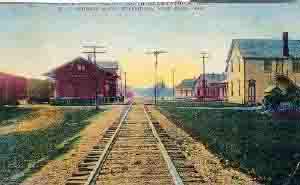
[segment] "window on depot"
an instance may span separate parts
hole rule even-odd
[[[77,70],[80,71],[85,71],[86,70],[85,65],[81,64],[78,64],[77,66]]]
[[[264,63],[264,72],[272,72],[272,61],[268,60],[265,60]]]
[[[292,65],[293,71],[293,72],[298,73],[300,73],[300,61],[293,61]]]

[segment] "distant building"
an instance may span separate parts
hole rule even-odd
[[[180,84],[176,86],[175,90],[176,90],[175,94],[176,98],[192,98],[194,95],[194,89],[195,79],[186,79],[182,80]]]
[[[204,100],[204,98],[208,101],[221,101],[225,100],[226,96],[226,89],[225,74],[223,73],[219,74],[215,73],[210,73],[212,74],[205,74],[205,76],[202,74],[198,77],[195,83],[194,88],[194,96],[198,98],[200,100]]]
[[[27,80],[27,89],[28,103],[44,103],[49,102],[51,97],[53,97],[54,89],[54,84],[49,80],[33,79],[33,78]]]
[[[288,40],[288,32],[284,32],[282,40],[262,39],[233,39],[226,63],[226,73],[228,86],[227,91],[228,97],[228,101],[236,103],[247,104],[261,103],[264,96],[264,91],[270,84],[274,84],[280,78],[284,78],[289,80],[298,85],[300,81],[300,40]]]
[[[52,70],[45,75],[49,77],[54,81],[54,99],[69,99],[74,100],[78,99],[89,100],[95,99],[96,95],[96,87],[98,87],[98,91],[97,96],[99,96],[99,99],[108,98],[114,98],[118,96],[118,67],[119,69],[118,62],[114,61],[105,61],[97,62],[96,67],[93,62],[82,57],[77,57],[71,61],[64,64]]]
[[[27,82],[26,78],[19,76],[14,75],[1,72],[0,73],[0,105],[9,104],[15,104],[20,100],[26,99]]]

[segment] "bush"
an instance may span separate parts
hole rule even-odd
[[[240,169],[247,172],[261,177],[261,179],[271,179],[271,184],[283,184],[286,180],[288,176],[294,169],[300,158],[300,127],[297,121],[278,121],[272,120],[270,116],[256,112],[250,112],[230,110],[219,110],[179,109],[168,107],[164,107],[160,110],[173,120],[181,123],[184,128],[200,139],[202,143],[207,143],[210,150],[221,156],[224,159],[231,161],[232,166],[240,166]],[[300,183],[299,177],[295,177],[293,181]]]

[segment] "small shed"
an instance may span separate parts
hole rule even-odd
[[[185,79],[181,81],[181,83],[176,86],[176,98],[189,98],[193,97],[194,93],[193,92],[195,81],[195,79]]]

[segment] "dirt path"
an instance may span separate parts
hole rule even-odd
[[[170,136],[173,136],[176,140],[182,147],[186,155],[190,160],[194,162],[196,170],[197,170],[206,182],[203,184],[212,185],[210,184],[219,185],[231,185],[235,184],[248,185],[252,185],[256,184],[252,178],[238,171],[231,168],[226,168],[221,164],[220,160],[214,155],[201,143],[195,140],[188,134],[182,129],[177,127],[174,123],[170,122],[167,118],[158,111],[152,107],[149,107],[152,112],[153,116],[158,120],[162,128],[166,129]]]
[[[81,137],[80,141],[73,149],[69,151],[61,157],[50,161],[39,171],[32,175],[33,176],[28,178],[21,184],[26,185],[42,184],[47,185],[64,185],[65,181],[71,174],[81,159],[85,156],[87,151],[91,150],[92,146],[96,144],[99,140],[101,135],[105,129],[109,127],[119,116],[122,110],[122,106],[113,106],[112,109],[98,115],[92,120],[90,125],[86,127],[83,131],[80,132]]]

